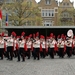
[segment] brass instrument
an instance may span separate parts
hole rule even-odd
[[[49,42],[48,47],[50,47],[50,43]]]
[[[68,45],[73,44],[71,42],[67,40],[67,43]]]
[[[60,48],[61,46],[62,40],[59,40],[61,41],[57,43],[59,43],[58,47]]]
[[[58,47],[60,48],[61,47],[61,43],[59,43]]]

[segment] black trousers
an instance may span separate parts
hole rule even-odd
[[[24,48],[19,48],[18,53],[18,61],[20,61],[20,55],[22,57],[22,61],[25,61],[25,53]]]
[[[2,60],[3,58],[4,48],[0,48],[0,56]]]
[[[67,47],[66,52],[69,58],[70,57],[72,56],[72,47]]]
[[[75,48],[74,46],[72,53],[74,56],[75,54]]]
[[[11,60],[13,60],[13,46],[8,46],[7,49],[7,58]]]
[[[44,58],[45,58],[46,54],[46,49],[43,48],[41,52],[40,51],[40,56]]]
[[[59,48],[59,52],[58,50],[59,53],[59,57],[62,57],[63,59],[64,55],[64,48]]]
[[[39,60],[39,55],[40,51],[39,53],[39,48],[34,48],[33,53],[34,59],[38,58],[37,59]]]
[[[48,51],[51,58],[53,59],[54,57],[54,48],[49,48],[49,51]]]
[[[18,50],[16,50],[13,52],[13,56],[16,58],[18,55]]]
[[[28,55],[28,59],[30,59],[31,53],[30,54],[31,48],[28,48],[27,52],[26,53],[27,57]]]
[[[31,51],[31,54],[33,58],[34,56],[34,51]]]

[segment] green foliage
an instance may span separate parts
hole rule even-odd
[[[42,19],[40,13],[40,11],[37,5],[33,6],[35,5],[31,2],[21,1],[22,2],[17,2],[6,4],[5,4],[3,9],[7,10],[8,12],[9,13],[10,13],[9,17],[9,21],[11,21],[11,24],[16,26],[17,24],[17,26],[24,25],[26,24],[27,26],[26,22],[31,22],[32,24],[30,25],[34,24],[32,23],[34,20],[36,26],[37,24],[36,23],[38,20],[38,18],[40,22],[40,26],[42,23]]]
[[[67,26],[74,25],[74,9],[70,8],[72,9],[66,8],[67,9],[63,8],[65,9],[59,8],[58,13],[59,13],[58,16],[58,25],[62,25]],[[67,13],[68,16],[67,17],[65,16],[67,15],[63,16],[63,13]]]

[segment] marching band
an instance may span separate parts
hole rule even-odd
[[[66,53],[69,58],[73,55],[75,55],[75,37],[72,30],[70,29],[69,31],[68,29],[67,36],[63,34],[59,35],[56,37],[55,36],[53,33],[50,33],[50,36],[46,37],[42,35],[41,34],[40,36],[38,31],[37,33],[32,35],[31,33],[29,36],[25,36],[25,32],[23,32],[22,31],[21,36],[17,36],[15,32],[13,31],[7,40],[7,38],[4,38],[4,33],[1,33],[0,36],[0,57],[2,61],[4,57],[6,57],[7,59],[8,60],[13,60],[14,57],[17,58],[18,63],[21,59],[21,57],[23,62],[24,62],[27,56],[28,59],[32,58],[30,57],[32,56],[34,60],[40,60],[40,58],[44,58],[49,55],[51,59],[54,59],[54,56],[57,55],[60,57],[58,58],[64,58],[64,57]]]

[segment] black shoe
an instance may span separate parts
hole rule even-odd
[[[58,57],[61,58],[61,56]]]
[[[42,57],[45,58],[45,56]]]
[[[64,58],[64,56],[61,57]]]
[[[22,62],[25,62],[25,60],[22,60]]]
[[[11,61],[14,59],[9,59]]]
[[[19,62],[20,62],[20,60],[16,61]]]
[[[3,60],[3,58],[0,59],[1,60]]]
[[[30,59],[30,57],[27,58]]]
[[[36,60],[36,58],[33,59]]]
[[[41,60],[39,58],[36,60]]]
[[[68,56],[69,59],[71,56]]]
[[[54,59],[54,57],[51,58]]]
[[[7,60],[10,60],[8,57]]]

